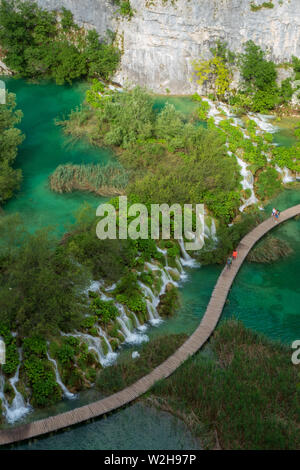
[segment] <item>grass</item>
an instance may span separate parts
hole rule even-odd
[[[69,136],[71,139],[71,141],[76,141],[80,139],[87,139],[91,145],[101,145],[102,141],[99,136],[99,126],[97,116],[92,111],[85,107],[81,106],[71,111],[67,118],[60,120],[56,120],[55,124],[62,127],[65,135]]]
[[[300,408],[296,365],[292,366],[290,349],[278,343],[272,342],[262,336],[247,329],[241,323],[230,320],[221,324],[214,334],[206,353],[199,353],[184,364],[170,377],[154,386],[150,400],[186,420],[205,448],[217,448],[228,449],[296,449],[300,447],[299,419]]]
[[[269,263],[274,262],[293,253],[293,251],[288,243],[285,241],[269,235],[256,245],[256,246],[249,254],[247,258],[248,262]]]
[[[179,417],[187,423],[194,435],[200,439],[202,447],[208,449],[296,449],[300,447],[299,419],[300,407],[300,397],[298,371],[291,361],[291,350],[282,344],[268,340],[267,338],[244,327],[242,323],[235,320],[225,320],[217,329],[209,342],[203,350],[188,360],[168,378],[157,383],[142,399],[148,403],[170,412]],[[101,371],[97,383],[97,389],[106,394],[111,394],[133,383],[151,371],[173,353],[186,340],[186,335],[174,335],[157,338],[140,349],[140,358],[132,361],[120,363]]]
[[[139,358],[121,363],[116,364],[111,367],[102,370],[97,381],[97,388],[103,393],[109,395],[122,389],[130,385],[149,373],[166,359],[181,346],[188,336],[184,334],[171,334],[173,335],[164,336],[157,338],[146,344],[139,350],[140,356]]]
[[[115,196],[124,194],[124,191],[128,183],[128,172],[119,165],[110,163],[104,166],[99,164],[77,165],[67,164],[58,166],[54,172],[50,177],[50,184],[51,190],[60,193],[71,192],[75,190],[80,190],[89,191],[104,196]]]

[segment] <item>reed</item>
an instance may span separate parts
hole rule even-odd
[[[293,251],[289,244],[285,241],[275,237],[269,235],[265,239],[258,243],[254,249],[248,254],[247,259],[249,262],[264,263],[272,263],[280,259],[291,255]]]
[[[100,164],[74,165],[70,163],[63,165],[59,165],[50,177],[50,187],[52,191],[60,193],[68,193],[76,190],[93,192],[102,196],[112,196],[123,195],[129,179],[129,174],[124,168],[117,164],[109,163],[105,166]]]

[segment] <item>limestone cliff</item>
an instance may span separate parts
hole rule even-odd
[[[56,8],[63,5],[73,11],[76,20],[87,27],[95,27],[102,36],[108,28],[118,32],[119,44],[123,52],[121,67],[115,78],[121,83],[131,83],[145,85],[156,92],[165,93],[167,89],[173,94],[187,94],[197,90],[197,85],[190,80],[192,75],[192,63],[194,59],[208,57],[210,48],[219,39],[226,41],[232,50],[241,51],[243,43],[250,39],[269,51],[269,56],[276,62],[288,61],[294,55],[300,57],[300,0],[273,0],[274,8],[262,8],[256,11],[251,10],[251,0],[130,0],[135,13],[131,20],[123,19],[116,13],[117,7],[109,0],[37,0],[40,5],[49,8]],[[254,5],[261,5],[264,0],[254,0]]]

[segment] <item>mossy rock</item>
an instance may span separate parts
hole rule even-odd
[[[177,269],[178,268],[173,268],[175,269],[169,269],[168,271],[174,282],[175,281],[179,281],[180,279],[180,274]]]
[[[102,350],[104,355],[107,355],[109,351],[109,348],[104,338],[101,339],[101,344]]]
[[[91,368],[89,368],[86,372],[85,376],[88,381],[91,382],[95,382],[97,375],[97,373],[95,369]]]
[[[12,386],[11,385],[8,381],[6,381],[4,387],[4,393],[7,400],[10,406],[15,396],[15,393]]]
[[[170,284],[168,284],[165,294],[163,294],[160,298],[160,302],[158,307],[158,311],[159,315],[163,317],[167,317],[171,316],[175,313],[179,306],[179,294],[177,288]]]
[[[118,349],[119,345],[119,341],[116,339],[111,339],[110,342],[111,346],[113,350],[114,351]]]

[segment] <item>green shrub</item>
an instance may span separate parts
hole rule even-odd
[[[162,295],[160,299],[160,305],[159,303],[158,310],[159,314],[163,317],[168,317],[173,315],[178,308],[179,306],[179,297],[178,290],[174,287],[169,289],[168,289],[165,294]]]
[[[32,396],[31,399],[33,406],[41,407],[48,406],[55,403],[61,399],[61,391],[56,382],[55,373],[52,364],[46,359],[46,343],[44,339],[35,335],[33,337],[25,338],[23,344],[23,352],[25,375],[28,381],[31,391]]]
[[[262,171],[259,175],[255,186],[256,192],[261,200],[269,199],[275,196],[279,192],[282,187],[281,182],[278,178],[278,172],[273,168],[267,168],[266,170]]]
[[[90,307],[94,313],[95,313],[101,323],[106,324],[110,322],[115,320],[119,313],[117,308],[114,304],[114,301],[110,301],[102,300],[99,297],[95,299],[92,302]]]
[[[19,77],[32,78],[50,78],[55,80],[58,84],[71,83],[75,80],[89,76],[95,76],[107,79],[112,75],[118,66],[120,55],[118,50],[111,45],[104,42],[100,42],[98,33],[94,30],[86,32],[75,24],[71,12],[63,8],[60,14],[60,21],[56,12],[49,12],[39,7],[36,2],[15,0],[2,0],[0,7],[0,42],[5,51],[7,66],[13,70]]]

